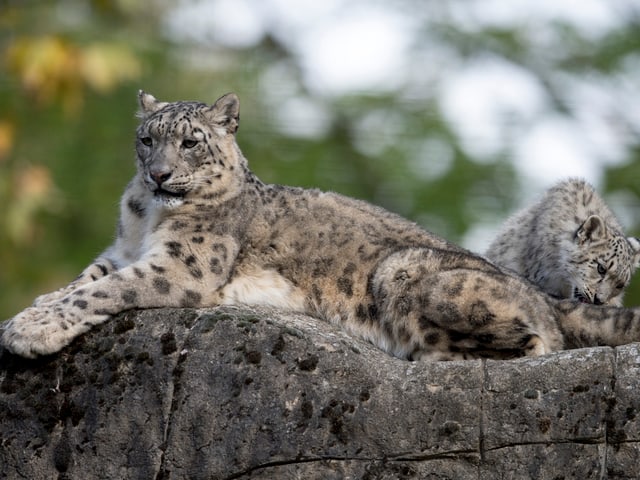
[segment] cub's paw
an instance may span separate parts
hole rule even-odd
[[[59,308],[46,306],[38,308],[29,307],[14,317],[3,326],[2,341],[3,346],[11,352],[29,358],[34,358],[40,355],[45,355],[55,353],[71,342],[75,337],[88,330],[89,326],[67,315]]]

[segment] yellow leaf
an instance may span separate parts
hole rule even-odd
[[[81,60],[81,69],[83,77],[87,84],[99,92],[106,92],[114,88],[119,82],[137,78],[141,72],[141,68],[137,58],[131,52],[128,48],[119,45],[100,43],[95,44],[83,49]]]
[[[37,38],[25,37],[16,39],[9,47],[7,51],[7,60],[10,70],[18,75],[24,88],[35,96],[38,101],[48,103],[56,99],[77,93],[80,78],[78,72],[79,52],[74,46],[56,36],[45,36]]]
[[[19,198],[28,200],[34,203],[41,203],[53,189],[53,182],[49,170],[43,166],[29,166],[19,173],[17,181]]]
[[[14,125],[8,121],[4,120],[0,120],[0,162],[6,158],[12,149],[14,141],[15,131]]]
[[[6,221],[5,230],[9,238],[17,244],[26,243],[33,241],[37,229],[36,218],[37,214],[42,211],[52,211],[61,205],[56,189],[48,169],[43,166],[29,166],[17,172],[14,180],[15,188],[15,196],[9,199],[6,211]]]
[[[86,46],[74,44],[55,35],[38,37],[24,37],[15,39],[7,50],[6,57],[9,70],[18,76],[24,89],[30,93],[39,103],[48,104],[55,101],[61,102],[67,113],[73,113],[82,106],[85,85],[102,93],[112,90],[120,82],[137,78],[141,73],[141,65],[137,58],[127,46],[113,43],[97,43]]]

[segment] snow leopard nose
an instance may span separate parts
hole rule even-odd
[[[596,295],[595,297],[594,295],[594,302],[593,300],[594,305],[603,305],[604,302]]]
[[[159,187],[171,177],[172,173],[168,168],[161,168],[159,169],[152,169],[149,171],[149,175],[151,178]]]

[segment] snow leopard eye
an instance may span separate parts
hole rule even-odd
[[[153,143],[153,141],[151,137],[141,137],[140,140],[142,144],[148,147],[151,147]]]
[[[192,148],[198,143],[197,140],[191,139],[184,139],[182,143],[182,145],[183,147],[188,149]]]
[[[597,265],[597,270],[599,274],[603,276],[606,274],[607,270],[605,266],[599,263]]]

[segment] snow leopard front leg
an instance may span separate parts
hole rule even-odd
[[[207,245],[198,245],[175,240],[165,241],[159,251],[149,254],[141,260],[77,288],[60,299],[39,307],[29,307],[10,320],[5,326],[1,341],[7,349],[14,353],[30,358],[57,352],[78,336],[120,312],[136,308],[171,307],[194,307],[212,304],[216,293],[227,281],[238,250],[237,243],[229,237],[215,239]]]
[[[92,264],[85,268],[79,276],[66,286],[54,291],[36,297],[32,305],[34,307],[41,307],[56,302],[77,289],[86,284],[97,280],[104,277],[117,270],[117,268],[113,261],[101,256],[97,259]]]
[[[84,269],[80,275],[69,284],[55,291],[38,296],[31,306],[40,307],[57,301],[84,285],[95,281],[112,273],[136,260],[144,237],[145,227],[144,219],[145,215],[145,205],[149,203],[149,193],[135,182],[130,182],[125,190],[120,203],[120,209],[116,241],[94,260],[89,266]]]

